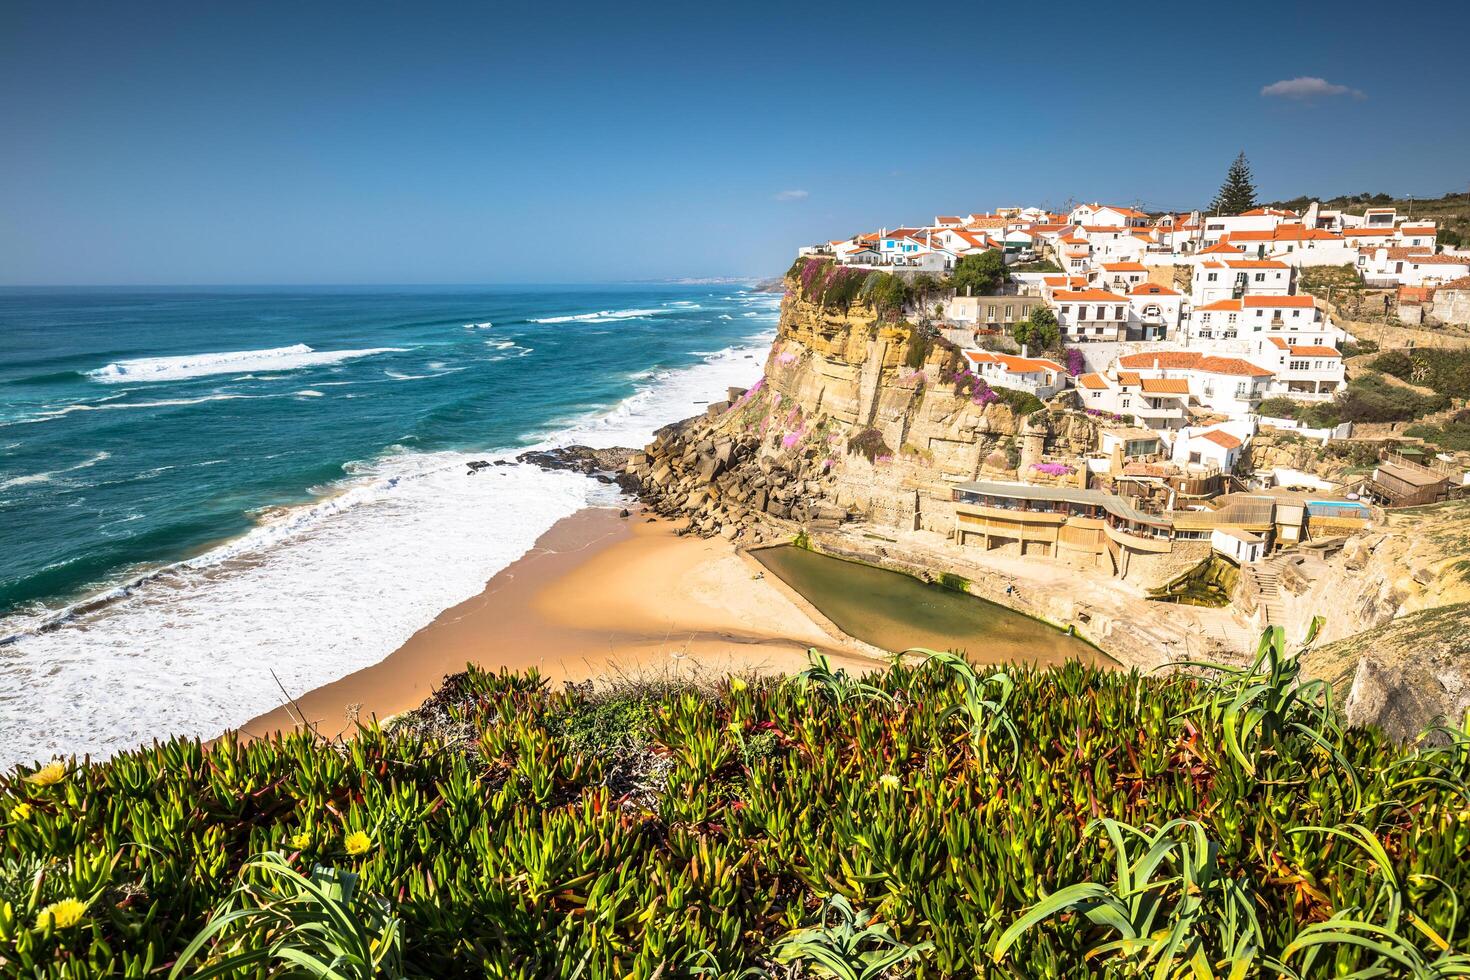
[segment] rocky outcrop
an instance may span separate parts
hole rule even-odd
[[[627,466],[657,511],[687,520],[691,533],[740,535],[748,525],[759,534],[771,520],[799,525],[860,519],[896,528],[946,530],[953,524],[950,484],[985,477],[1012,479],[1036,463],[1097,448],[1096,424],[1086,416],[1048,407],[1017,392],[989,392],[964,374],[960,351],[929,331],[883,320],[874,308],[859,301],[844,309],[826,309],[788,290],[761,383],[710,408],[705,415],[666,429]]]
[[[1395,739],[1409,740],[1433,724],[1457,723],[1470,708],[1470,620],[1470,604],[1458,603],[1412,613],[1365,632],[1307,653],[1306,662],[1310,671],[1333,682],[1335,689],[1346,694],[1342,705],[1350,725],[1377,724]]]

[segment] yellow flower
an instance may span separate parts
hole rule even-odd
[[[298,850],[303,850],[311,845],[311,836],[309,832],[302,832],[294,835],[291,840],[292,847]]]
[[[365,833],[361,831],[356,831],[346,835],[343,842],[348,855],[359,855],[365,853],[371,849],[373,845],[371,838]]]
[[[53,761],[26,778],[27,781],[41,786],[53,785],[62,781],[66,776],[66,767],[59,761]]]
[[[733,692],[741,692],[746,690],[748,686],[747,682],[741,678],[733,676],[730,680],[730,687]]]
[[[86,904],[72,898],[67,898],[46,906],[37,914],[36,929],[43,929],[49,926],[55,929],[67,929],[75,926],[84,918],[87,908]]]
[[[901,781],[898,776],[890,773],[885,773],[879,777],[879,783],[882,788],[890,790],[896,790],[900,788]]]
[[[32,808],[28,803],[22,802],[11,809],[10,814],[11,818],[17,822],[22,822],[28,819],[32,812]]]

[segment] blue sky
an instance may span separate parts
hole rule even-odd
[[[1177,209],[1207,204],[1236,151],[1247,151],[1264,197],[1368,191],[1433,196],[1470,185],[1470,99],[1444,75],[1462,62],[1470,39],[1470,3],[1416,4],[1396,26],[1391,7],[1350,3],[1117,6],[1091,4],[756,4],[65,3],[9,1],[0,12],[0,284],[548,282],[777,273],[801,243],[948,213],[1080,198]]]

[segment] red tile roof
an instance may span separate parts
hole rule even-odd
[[[1241,440],[1225,432],[1218,430],[1214,430],[1203,434],[1202,438],[1209,440],[1227,449],[1233,449],[1238,448],[1243,444]]]
[[[1188,381],[1182,378],[1149,378],[1142,381],[1142,388],[1144,392],[1163,394],[1189,394]]]
[[[1120,272],[1148,272],[1147,268],[1140,263],[1134,262],[1119,262],[1117,263],[1103,263],[1102,268],[1107,271]]]
[[[1080,386],[1093,390],[1105,390],[1108,386],[1106,382],[1100,374],[1094,373],[1089,373],[1080,376],[1077,380]]]
[[[1203,354],[1193,351],[1158,351],[1124,355],[1117,360],[1120,367],[1140,370],[1157,368],[1166,369],[1202,370],[1210,373],[1259,377],[1271,376],[1274,372],[1257,366],[1239,358],[1221,357]]]
[[[1341,357],[1340,353],[1337,349],[1329,347],[1312,345],[1313,346],[1293,346],[1289,347],[1291,355],[1314,357]]]
[[[1079,291],[1059,291],[1053,294],[1053,299],[1060,301],[1096,301],[1121,303],[1125,301],[1125,297],[1100,289],[1087,289]]]
[[[1039,371],[1062,372],[1063,366],[1049,359],[1023,357],[986,351],[964,351],[964,356],[973,363],[994,363],[1002,365],[1009,373],[1031,373]]]
[[[1176,296],[1180,295],[1177,291],[1156,283],[1144,282],[1135,287],[1129,294],[1131,296],[1144,296],[1148,295],[1165,296]]]

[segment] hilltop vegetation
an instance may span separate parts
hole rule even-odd
[[[1441,242],[1453,245],[1470,243],[1470,193],[1452,192],[1437,198],[1416,198],[1398,197],[1385,193],[1364,193],[1319,199],[1322,208],[1328,210],[1343,210],[1360,214],[1365,208],[1393,206],[1402,214],[1410,214],[1417,219],[1434,219],[1442,231],[1449,231],[1449,236],[1441,234]],[[1302,196],[1288,200],[1269,202],[1266,206],[1290,209],[1302,213],[1314,198]]]
[[[300,734],[254,743],[170,741],[95,765],[60,764],[0,781],[0,968],[33,977],[159,976],[184,953],[182,972],[223,964],[222,975],[265,976],[272,955],[337,960],[340,976],[554,977],[752,976],[825,962],[836,976],[877,977],[884,967],[921,976],[1120,976],[1160,967],[1159,976],[1343,976],[1423,976],[1465,961],[1455,901],[1470,892],[1470,731],[1438,751],[1396,747],[1374,730],[1339,730],[1324,690],[1300,680],[1271,633],[1253,670],[1212,682],[1069,667],[980,675],[952,656],[851,679],[816,658],[807,673],[787,680],[731,680],[712,690],[673,686],[554,692],[535,677],[466,672],[426,707],[390,729],[368,728],[346,746]]]

